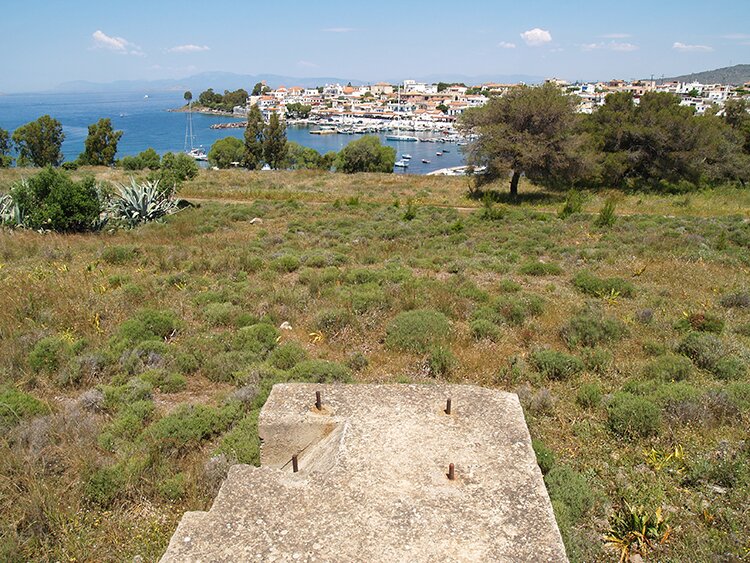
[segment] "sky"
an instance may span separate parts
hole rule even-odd
[[[257,1],[85,0],[2,0],[0,31],[5,47],[0,62],[0,93],[41,91],[70,80],[104,81],[180,78],[207,71],[225,71],[243,74],[276,74],[300,77],[334,77],[371,81],[454,74],[473,76],[521,74],[577,80],[671,76],[750,62],[750,0],[631,0],[627,1],[529,0],[465,0],[289,1],[275,0]]]

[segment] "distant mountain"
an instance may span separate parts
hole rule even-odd
[[[705,84],[719,83],[729,85],[742,85],[750,80],[750,64],[740,64],[729,67],[725,67],[713,70],[685,75],[664,79],[670,81],[691,82],[696,81]]]
[[[74,81],[62,83],[50,91],[61,93],[112,92],[143,92],[191,90],[195,93],[211,88],[217,91],[232,90],[243,88],[250,90],[258,82],[265,81],[270,86],[275,88],[281,85],[292,86],[313,87],[330,83],[337,83],[346,84],[350,82],[354,85],[363,85],[363,81],[331,77],[310,77],[306,78],[285,76],[272,74],[246,75],[227,72],[206,72],[179,79],[143,80],[124,80],[105,83],[100,83],[85,81]]]

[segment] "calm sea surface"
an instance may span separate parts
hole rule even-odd
[[[182,92],[148,93],[148,98],[144,98],[145,93],[27,94],[0,95],[0,127],[11,132],[19,126],[47,114],[62,122],[65,135],[63,150],[66,160],[74,160],[83,150],[88,126],[101,118],[110,118],[115,129],[124,131],[118,146],[118,157],[136,154],[151,146],[159,153],[184,150],[186,114],[166,111],[183,105]],[[380,141],[396,148],[398,158],[407,153],[413,157],[407,171],[411,174],[424,174],[440,168],[464,165],[463,155],[455,144],[401,142],[386,141],[384,133]],[[347,144],[361,135],[310,135],[307,127],[288,127],[287,132],[288,140],[313,148],[322,153],[340,150]],[[214,141],[229,136],[242,138],[244,129],[209,129],[213,123],[237,121],[233,118],[193,114],[195,145],[202,145],[208,150]],[[438,157],[435,153],[444,149],[449,151]],[[431,160],[431,164],[422,164],[421,159]]]

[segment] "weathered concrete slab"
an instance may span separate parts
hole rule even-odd
[[[261,414],[258,427],[263,441],[260,468],[243,465],[233,466],[210,511],[185,514],[163,558],[163,562],[264,561],[396,562],[449,561],[515,561],[558,562],[567,560],[517,396],[468,385],[338,385],[276,384]],[[323,409],[315,409],[315,391],[322,391]],[[293,474],[291,456],[298,453],[299,472]],[[446,476],[450,462],[455,465],[455,481]],[[448,396],[452,399],[452,414],[444,413]]]

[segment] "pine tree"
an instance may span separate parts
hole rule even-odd
[[[245,140],[244,159],[244,166],[249,169],[254,170],[262,167],[263,157],[263,144],[264,122],[260,111],[257,105],[253,105],[249,110],[247,124],[244,136]]]
[[[280,120],[278,114],[273,113],[265,129],[263,144],[263,155],[266,162],[272,169],[277,169],[281,167],[287,155],[287,139],[284,125]]]

